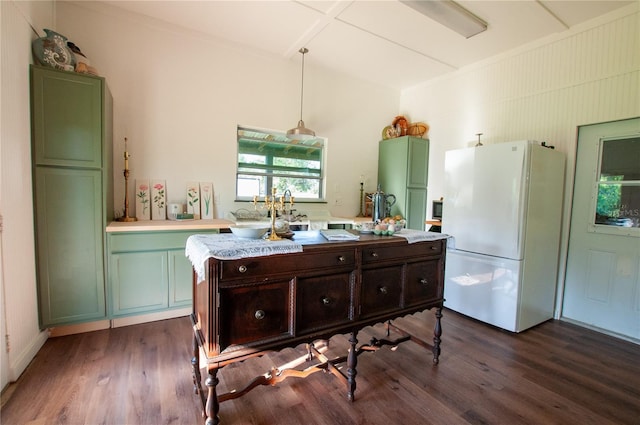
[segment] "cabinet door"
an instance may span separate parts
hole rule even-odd
[[[153,311],[168,307],[168,297],[167,254],[166,250],[157,252],[136,252],[112,254],[110,260],[109,278],[112,292],[111,299],[113,316],[118,316]]]
[[[178,250],[168,250],[169,270],[169,307],[187,306],[191,305],[192,299],[192,266],[190,261],[185,255],[185,249]]]
[[[406,209],[407,165],[408,147],[407,137],[402,137],[394,139],[384,140],[379,143],[378,181],[382,191],[388,194],[393,194],[396,198],[396,202],[391,208],[391,216],[400,215],[406,218],[408,212]]]
[[[98,168],[102,167],[102,95],[103,79],[77,74],[40,68],[32,66],[32,121],[35,164]]]
[[[426,215],[427,189],[415,189],[411,188],[407,190],[407,229],[424,230],[425,226]]]
[[[409,137],[408,158],[407,183],[407,187],[414,188],[421,188],[426,189],[428,181],[428,140],[424,139]]]
[[[100,196],[102,180],[100,170],[84,170],[62,169],[47,167],[35,167],[35,203],[38,274],[41,327],[47,327],[53,325],[87,321],[106,317],[104,290],[103,231],[102,222],[102,200]]]

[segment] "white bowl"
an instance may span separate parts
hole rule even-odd
[[[269,229],[269,227],[264,225],[236,225],[234,226],[230,226],[232,233],[236,236],[241,238],[252,239],[258,239],[262,238]]]

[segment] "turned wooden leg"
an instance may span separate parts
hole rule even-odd
[[[201,377],[199,366],[199,347],[197,339],[194,334],[192,345],[192,360],[191,358],[192,371],[194,386],[194,394],[199,394],[199,385]]]
[[[435,313],[436,321],[434,329],[434,334],[433,343],[434,341],[432,352],[433,350],[433,363],[438,365],[439,360],[439,356],[441,351],[440,347],[442,331],[441,325],[442,311],[442,307],[437,308]]]
[[[208,388],[208,393],[205,411],[207,416],[206,420],[205,425],[218,425],[220,422],[218,414],[219,414],[219,405],[216,391],[216,387],[218,383],[217,372],[217,368],[209,368],[208,372],[208,376],[205,383]]]
[[[347,359],[347,376],[348,390],[347,397],[349,401],[355,401],[356,379],[357,372],[356,368],[357,364],[357,359],[356,346],[358,342],[357,337],[357,331],[352,331],[350,339],[350,347]]]

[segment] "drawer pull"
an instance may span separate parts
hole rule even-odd
[[[332,300],[328,297],[327,296],[323,296],[321,300],[324,305],[327,305],[331,304]]]
[[[238,271],[241,273],[245,273],[247,271],[247,267],[245,265],[241,265],[238,267]]]
[[[437,250],[438,249],[437,246],[433,245],[435,246],[431,246],[430,249],[433,250]]]
[[[376,258],[378,257],[378,253],[376,252],[372,252],[371,255],[372,257]]]
[[[346,261],[346,258],[344,256],[340,255],[339,257],[338,255],[338,261],[342,263]]]
[[[427,279],[426,278],[422,278],[421,280],[420,278],[420,283],[424,285],[427,285],[429,283]]]
[[[257,310],[255,313],[255,318],[259,320],[263,320],[266,315],[264,311],[262,310]]]
[[[381,294],[387,294],[388,292],[388,288],[385,286],[381,286],[383,287],[379,287],[378,290]]]

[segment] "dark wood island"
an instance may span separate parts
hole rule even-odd
[[[212,258],[205,259],[204,276],[194,271],[193,288],[193,356],[191,360],[195,392],[199,395],[207,425],[218,424],[219,403],[242,396],[258,385],[274,385],[290,376],[303,377],[320,370],[331,372],[345,383],[347,399],[353,401],[356,387],[357,357],[364,352],[373,351],[384,345],[394,345],[411,340],[432,350],[434,364],[438,363],[440,352],[441,322],[443,302],[446,235],[423,233],[425,237],[418,241],[397,236],[377,236],[365,234],[355,241],[328,241],[318,232],[297,232],[293,240],[302,247],[301,252],[224,260]],[[304,369],[274,369],[254,379],[243,390],[217,395],[217,371],[226,365],[287,347],[307,343],[307,362],[312,362]],[[432,344],[415,338],[390,322],[396,318],[435,307],[436,322]],[[328,359],[318,348],[317,343],[338,334],[350,334],[348,353],[343,357]],[[386,321],[388,331],[392,330],[400,336],[393,340],[373,338],[369,343],[358,346],[357,333],[361,328]],[[201,354],[207,370],[204,394],[200,366]],[[346,362],[346,374],[335,366]]]

